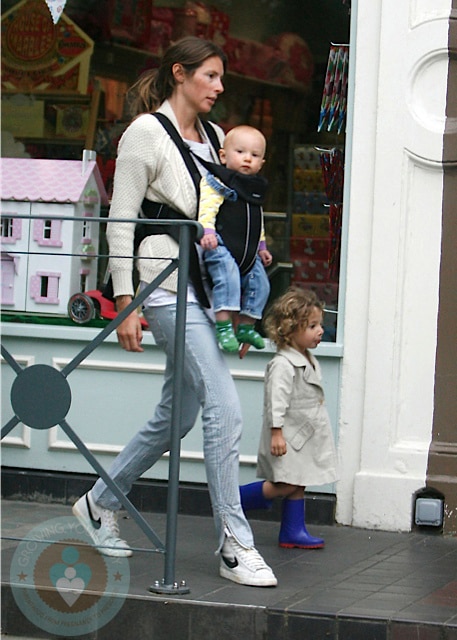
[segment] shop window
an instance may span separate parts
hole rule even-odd
[[[101,88],[100,108],[89,116],[96,128],[92,141],[107,193],[111,196],[118,141],[130,121],[125,105],[126,90],[145,69],[157,67],[161,56],[172,40],[189,33],[214,40],[224,48],[228,57],[228,72],[224,78],[224,90],[209,117],[226,131],[237,124],[248,123],[260,129],[267,139],[267,155],[263,173],[270,183],[264,208],[267,241],[275,262],[269,270],[271,286],[270,302],[292,284],[313,288],[325,303],[326,341],[338,341],[338,302],[342,294],[340,286],[340,256],[343,172],[345,141],[345,114],[347,102],[347,72],[350,0],[249,0],[214,0],[210,2],[189,2],[185,0],[164,0],[160,3],[136,2],[137,11],[132,13],[132,3],[115,2],[116,10],[111,16],[102,11],[102,3],[75,0],[66,4],[65,12],[96,44],[90,60],[91,86]],[[83,137],[55,131],[49,137],[45,126],[42,138],[17,135],[32,157],[80,158],[85,141]],[[42,246],[61,246],[61,229],[49,220],[34,232],[34,239]],[[90,223],[85,221],[82,232],[82,246],[90,245]],[[89,88],[84,104],[93,104]]]

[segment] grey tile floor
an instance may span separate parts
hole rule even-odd
[[[164,556],[150,551],[153,546],[131,518],[121,518],[121,533],[137,551],[130,560],[130,580],[126,606],[118,615],[116,631],[113,635],[113,622],[107,625],[107,637],[143,639],[139,620],[164,603],[181,604],[168,609],[178,630],[170,635],[163,625],[151,635],[155,622],[163,613],[144,623],[144,638],[183,640],[200,637],[195,612],[192,625],[183,612],[201,607],[214,623],[218,615],[226,616],[231,609],[234,614],[226,634],[224,624],[213,626],[214,632],[204,631],[205,640],[241,637],[266,640],[319,640],[324,637],[345,640],[457,640],[457,539],[421,533],[394,533],[337,526],[310,526],[311,533],[326,538],[326,547],[321,550],[288,550],[277,547],[278,523],[251,520],[258,549],[273,569],[278,579],[277,588],[256,588],[240,586],[219,577],[215,533],[211,518],[179,515],[178,534],[175,574],[176,581],[186,580],[190,593],[172,597],[150,593],[148,587],[164,576]],[[72,515],[70,507],[62,505],[2,500],[2,585],[10,585],[10,565],[19,539],[26,538],[33,527],[48,520]],[[166,520],[163,514],[145,513],[145,517],[162,540],[165,536]],[[130,625],[133,615],[137,625],[134,635],[126,635],[124,625]],[[3,615],[11,623],[7,598],[3,608]],[[20,636],[12,623],[4,631]],[[242,635],[237,635],[236,624],[244,624]],[[54,637],[37,633],[31,637]],[[104,638],[103,634],[86,637]]]

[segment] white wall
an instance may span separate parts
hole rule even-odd
[[[144,354],[127,353],[119,347],[115,336],[111,335],[79,365],[67,378],[71,391],[71,404],[66,420],[104,467],[108,468],[116,455],[151,415],[160,397],[165,360],[162,350],[156,347],[151,335],[146,333],[143,340]],[[100,330],[89,327],[4,323],[2,330],[2,343],[22,368],[43,363],[61,370],[93,339],[99,334]],[[2,442],[2,465],[11,467],[83,473],[95,473],[59,426],[46,429],[31,429],[19,422]],[[240,396],[244,423],[240,454],[240,483],[255,480],[257,451],[262,420],[264,370],[273,353],[270,348],[260,351],[251,350],[242,361],[236,355],[226,354]],[[329,343],[320,345],[316,352],[322,367],[327,404],[336,437],[341,346]],[[202,445],[202,428],[199,420],[197,426],[182,440],[180,480],[188,482],[206,483],[206,477]],[[3,358],[0,367],[2,381],[1,390],[2,428],[14,417],[9,396],[17,374]],[[168,460],[164,457],[146,473],[144,477],[163,480],[168,478]],[[309,491],[334,492],[334,484],[317,487],[308,487]]]
[[[352,157],[345,201],[349,223],[347,230],[347,283],[344,330],[344,357],[342,371],[339,450],[342,471],[338,489],[337,519],[344,524],[390,530],[410,530],[413,493],[425,484],[428,449],[431,440],[439,278],[443,176],[442,157],[448,66],[448,24],[451,7],[451,0],[359,0],[354,4],[351,49],[353,65]]]

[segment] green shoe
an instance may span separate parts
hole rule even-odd
[[[216,321],[216,337],[220,346],[221,346],[224,351],[229,352],[237,352],[239,349],[239,343],[235,335],[231,321],[227,320],[228,321]]]
[[[265,347],[265,343],[261,335],[255,330],[254,325],[248,324],[241,324],[237,326],[236,338],[240,344],[249,344],[253,346],[257,349],[262,349]]]

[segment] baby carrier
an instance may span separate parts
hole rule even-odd
[[[247,273],[252,267],[256,257],[262,228],[262,205],[266,195],[267,181],[261,175],[250,176],[228,169],[222,165],[204,160],[192,152],[169,119],[162,113],[153,114],[158,119],[178,148],[194,183],[198,199],[200,191],[201,175],[193,157],[232,191],[233,197],[224,201],[216,220],[216,231],[223,237],[224,243],[236,261],[242,274]],[[142,206],[144,217],[156,219],[186,219],[183,215],[160,203],[155,203],[145,199]],[[150,233],[169,233],[170,226],[166,230],[138,223],[136,237],[138,244]],[[220,148],[219,140],[212,125],[205,121],[201,121],[209,140],[217,154]]]
[[[204,160],[194,155],[203,166],[248,203],[255,206],[253,220],[243,221],[239,215],[238,228],[240,232],[232,235],[224,234],[224,242],[242,270],[248,271],[252,266],[256,254],[261,231],[261,208],[265,195],[267,183],[262,176],[244,176],[221,165]],[[199,200],[201,174],[194,160],[190,149],[167,116],[161,113],[150,114],[157,118],[178,148],[194,184]],[[160,220],[187,220],[188,217],[165,204],[152,201],[144,197],[141,209],[144,218]],[[190,255],[189,277],[194,287],[197,298],[206,309],[210,306],[202,281],[198,256],[196,248],[192,243]],[[167,234],[179,242],[179,228],[167,226],[142,224],[140,219],[135,228],[134,248],[136,252],[143,239],[150,235]],[[203,127],[213,148],[217,154],[220,148],[219,140],[213,127],[209,122],[201,121]],[[229,207],[216,219],[216,231],[223,233],[224,217],[237,215],[235,207]],[[252,237],[249,246],[254,248],[254,256],[246,254],[245,248],[239,241],[248,234]],[[112,299],[112,289],[110,281],[103,292],[104,296]]]

